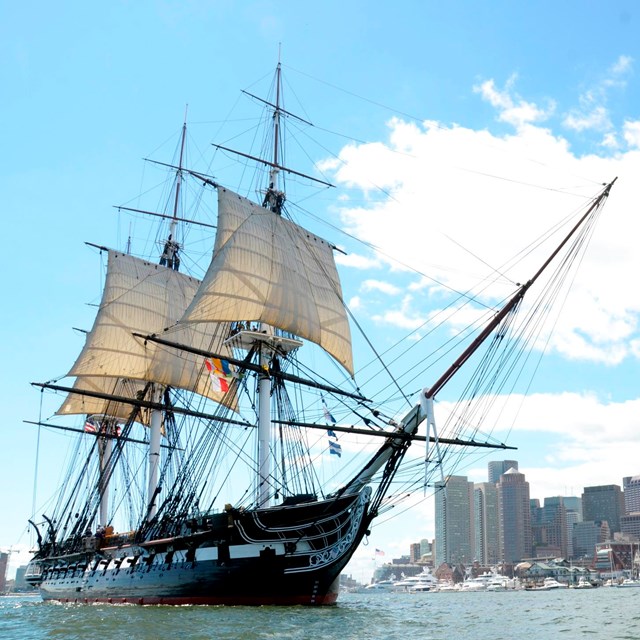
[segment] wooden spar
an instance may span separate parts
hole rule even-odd
[[[171,215],[134,208],[118,205],[113,207],[119,210],[129,211],[146,215],[154,216],[166,219],[176,220],[177,221],[215,229],[217,225],[214,225]]]
[[[297,426],[312,429],[329,430],[360,435],[390,438],[399,438],[405,440],[427,442],[425,441],[464,446],[470,446],[497,449],[510,449],[515,450],[518,448],[499,443],[495,444],[486,442],[480,442],[472,440],[468,441],[455,438],[454,439],[429,437],[417,435],[409,432],[399,431],[376,431],[352,427],[343,427],[336,425],[323,425],[312,423],[303,423],[291,421],[272,420],[272,423],[293,426]]]
[[[39,383],[31,382],[32,386],[75,394],[102,399],[124,404],[163,411],[168,410],[174,413],[194,417],[237,425],[244,427],[253,427],[254,425],[245,421],[235,420],[211,414],[194,411],[174,406],[166,406],[165,404],[151,401],[139,400],[132,398],[88,390],[82,390],[64,386],[47,383]]]
[[[334,187],[334,185],[325,181],[316,178],[272,162],[258,157],[216,144],[212,143],[215,148],[230,152],[263,164],[279,170],[305,178],[329,187]],[[197,174],[193,173],[197,178]]]
[[[482,331],[435,383],[430,388],[425,390],[424,394],[427,399],[432,399],[460,368],[473,354],[502,321],[520,302],[525,294],[578,229],[590,215],[602,202],[609,194],[611,188],[617,179],[616,177],[612,182],[608,184],[562,241],[528,282],[520,286],[516,293],[485,327]]]
[[[280,106],[278,106],[245,90],[242,90],[242,93],[251,97],[266,105],[278,110],[282,113],[299,121],[310,126],[314,126],[312,123],[284,109]]]
[[[194,348],[190,346],[168,341],[160,338],[155,335],[145,335],[137,333],[132,333],[133,336],[159,344],[181,350],[208,358],[214,358],[225,360],[231,364],[258,373],[266,373],[262,366],[224,355],[217,354]],[[364,402],[368,402],[368,399],[358,394],[351,393],[329,385],[324,385],[320,383],[280,371],[276,372],[269,370],[267,374],[281,379],[326,391],[334,394],[349,397]]]
[[[122,441],[138,444],[149,445],[147,441],[130,438],[116,435],[97,432],[91,432],[80,429],[73,428],[60,425],[56,425],[44,422],[39,422],[24,420],[23,423],[50,428],[84,434],[89,436],[100,437],[108,439],[116,439]],[[168,445],[161,445],[162,448],[184,450],[179,448]]]

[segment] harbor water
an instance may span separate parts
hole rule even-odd
[[[637,640],[640,636],[640,589],[597,588],[589,590],[487,592],[469,593],[341,593],[338,606],[317,608],[299,607],[150,607],[94,605],[67,605],[44,603],[35,597],[0,597],[0,638],[11,640],[210,640],[312,640],[515,640],[540,640],[586,638],[614,640],[620,639]]]

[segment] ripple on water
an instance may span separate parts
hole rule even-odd
[[[598,636],[613,640],[638,640],[640,636],[640,619],[633,593],[609,589],[595,589],[587,591],[418,594],[343,594],[337,606],[321,608],[291,607],[148,607],[93,605],[58,605],[31,598],[0,598],[0,638],[10,640],[205,640],[474,640],[487,638],[494,640],[556,640]]]

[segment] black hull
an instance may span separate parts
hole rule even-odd
[[[336,500],[268,509],[245,513],[219,514],[209,529],[191,534],[140,543],[126,543],[89,552],[35,558],[30,568],[31,582],[38,583],[43,600],[82,603],[120,603],[148,605],[331,605],[337,601],[340,574],[365,534],[370,520],[367,510],[369,493],[367,488],[358,495]]]

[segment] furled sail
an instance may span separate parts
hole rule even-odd
[[[218,188],[218,225],[213,258],[202,284],[182,319],[187,324],[240,321],[263,322],[318,344],[353,374],[353,367],[350,331],[331,245],[292,222],[230,191]]]
[[[96,376],[147,381],[196,392],[228,406],[235,406],[235,394],[231,391],[226,394],[213,390],[204,366],[204,358],[179,350],[160,346],[136,337],[132,333],[147,335],[172,327],[183,314],[198,288],[200,281],[172,269],[109,249],[106,281],[99,310],[83,349],[68,375],[77,377]],[[220,345],[229,332],[229,324],[213,324],[205,327],[185,326],[171,333],[172,341],[205,350],[213,350],[223,356],[228,352]]]
[[[93,376],[83,376],[77,378],[73,386],[77,393],[69,393],[56,413],[58,415],[77,415],[81,414],[109,416],[125,422],[129,419],[135,407],[130,404],[87,395],[82,392],[86,391],[100,394],[132,398],[144,390],[145,381]],[[136,413],[135,421],[149,425],[149,413],[147,409],[142,408]]]

